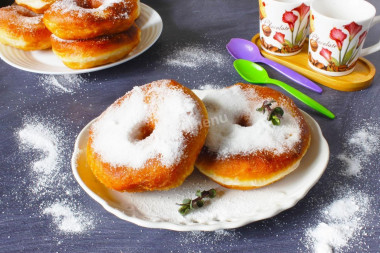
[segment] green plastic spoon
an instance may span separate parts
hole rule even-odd
[[[319,103],[308,96],[285,83],[278,80],[272,79],[268,76],[268,74],[264,68],[257,64],[247,60],[239,59],[234,61],[234,66],[236,70],[242,78],[251,83],[260,84],[270,83],[276,85],[280,87],[308,106],[323,114],[329,118],[334,119],[335,115],[329,110]]]

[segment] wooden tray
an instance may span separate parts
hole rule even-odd
[[[364,89],[370,86],[374,78],[376,71],[375,66],[369,61],[362,57],[358,59],[355,69],[351,74],[339,77],[333,77],[321,74],[311,69],[308,64],[308,43],[306,42],[301,52],[293,56],[276,56],[268,53],[261,48],[260,37],[261,35],[257,34],[252,38],[252,42],[256,44],[260,49],[262,55],[269,59],[273,60],[296,71],[310,79],[323,85],[337,90],[344,91],[356,91]]]

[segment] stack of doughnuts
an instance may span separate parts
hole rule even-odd
[[[140,0],[16,0],[17,5],[8,6],[0,9],[0,42],[4,44],[25,50],[40,50],[52,47],[53,51],[63,62],[67,66],[74,69],[80,69],[89,68],[113,62],[125,57],[137,46],[140,41],[141,32],[135,23],[140,14]]]
[[[140,16],[140,4],[139,0],[58,0],[50,6],[44,14],[43,20],[46,26],[53,34],[51,38],[53,52],[61,59],[66,66],[75,69],[81,69],[94,67],[116,61],[126,56],[137,46],[140,41],[140,29],[136,26],[135,21]]]
[[[173,80],[161,80],[135,88],[114,103],[91,125],[87,147],[87,162],[97,179],[107,187],[115,190],[132,192],[162,190],[166,190],[179,186],[193,170],[194,165],[205,175],[219,184],[228,188],[245,190],[257,188],[270,184],[282,178],[296,169],[310,144],[311,136],[310,130],[302,114],[291,99],[279,92],[270,88],[238,83],[230,87],[219,90],[199,91],[192,91]],[[273,125],[266,114],[256,110],[263,105],[264,101],[270,101],[285,111],[280,126]]]

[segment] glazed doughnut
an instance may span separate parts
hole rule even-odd
[[[41,14],[45,12],[50,6],[50,5],[56,1],[57,0],[16,0],[15,2],[19,5],[31,10],[36,13]]]
[[[24,7],[16,5],[0,8],[0,42],[4,44],[25,50],[37,50],[46,49],[51,47],[50,37],[51,33],[45,26],[42,21],[42,15],[37,14]]]
[[[131,27],[140,14],[140,5],[139,0],[59,0],[51,5],[49,9],[45,11],[43,20],[48,29],[59,38],[66,39],[86,39],[123,32]]]
[[[276,90],[264,87],[240,83],[230,87],[205,93],[195,92],[203,101],[208,111],[210,123],[209,132],[204,146],[196,162],[196,167],[204,174],[219,184],[228,188],[244,190],[258,188],[272,183],[282,178],[296,169],[309,146],[311,138],[310,130],[302,114],[291,99]],[[256,110],[262,106],[264,101],[276,100],[272,107],[280,107],[285,111],[280,125],[274,125],[268,119],[268,112],[264,113]]]
[[[117,60],[121,59],[130,53],[138,44],[140,41],[141,30],[134,24],[130,29],[124,32],[117,34],[101,36],[96,38],[84,40],[64,40],[59,38],[53,34],[51,38],[52,47],[53,51],[63,62],[67,66],[74,69],[80,69],[89,68],[117,61]]]
[[[207,112],[202,102],[192,91],[173,80],[160,80],[135,88],[120,98],[105,111],[90,127],[87,148],[87,162],[98,180],[107,187],[120,191],[138,192],[142,191],[165,190],[179,186],[193,170],[194,163],[205,141],[208,129],[202,122],[207,121]]]

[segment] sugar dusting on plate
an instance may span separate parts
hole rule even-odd
[[[20,148],[23,153],[32,153],[33,160],[31,161],[30,168],[31,185],[29,187],[30,201],[29,205],[39,206],[40,214],[52,220],[52,225],[62,233],[83,233],[95,227],[94,215],[86,211],[82,204],[76,200],[79,193],[69,185],[69,180],[73,180],[70,172],[65,165],[66,154],[64,141],[65,135],[63,130],[56,126],[45,122],[45,120],[36,118],[28,118],[22,127],[16,134],[20,144]]]

